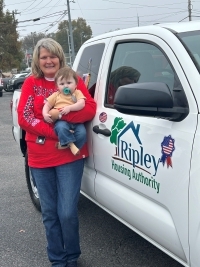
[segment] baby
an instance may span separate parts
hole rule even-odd
[[[55,78],[55,82],[58,88],[58,91],[54,93],[46,99],[43,109],[43,116],[45,121],[49,123],[55,122],[54,129],[58,137],[59,141],[56,145],[57,149],[62,149],[69,148],[74,155],[78,155],[80,153],[80,149],[86,141],[86,130],[83,124],[77,123],[78,124],[69,123],[63,120],[62,119],[62,115],[67,114],[72,111],[78,111],[84,108],[86,98],[81,91],[76,88],[78,81],[77,73],[68,67],[63,67],[56,73]]]

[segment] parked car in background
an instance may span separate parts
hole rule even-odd
[[[13,76],[7,83],[5,91],[9,92],[8,91],[12,92],[16,89],[21,88],[22,85],[24,81],[31,73],[21,73],[17,74],[13,75]]]
[[[10,77],[5,77],[7,78],[2,78],[3,88],[6,92],[7,86],[8,81],[12,78]]]
[[[0,97],[4,96],[3,95],[3,88],[4,90],[3,84],[3,80],[2,79],[4,78],[0,78]]]
[[[4,72],[3,74],[3,71],[0,75],[0,83],[1,97],[3,94],[3,90],[6,90],[6,86],[9,79],[11,79],[13,76],[14,75],[10,72],[6,72],[8,73]]]
[[[28,73],[26,72],[24,73],[23,71],[22,73],[18,73],[13,75],[11,79],[16,79],[17,78],[26,76]]]

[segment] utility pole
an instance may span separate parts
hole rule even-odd
[[[138,28],[139,26],[139,17],[137,12],[137,18]]]
[[[188,9],[189,17],[189,21],[191,21],[192,20],[191,15],[192,9],[191,0],[188,0]]]
[[[16,12],[18,11],[16,10],[14,11],[12,11],[12,12],[14,23],[16,23],[15,16],[16,15],[21,13]]]
[[[71,51],[70,44],[69,31],[67,28],[67,37],[68,41],[69,55],[69,62],[70,60],[69,64],[70,62],[70,67],[72,67],[72,66],[71,52],[69,51]]]
[[[34,33],[36,32],[31,32],[32,39],[33,43],[33,49],[34,51],[35,44],[34,37]]]
[[[75,58],[74,45],[73,34],[71,20],[70,9],[69,0],[67,0],[68,17],[69,28],[70,38],[71,47],[71,51],[68,52],[70,52],[72,57],[71,56],[72,60],[72,64],[73,63]]]

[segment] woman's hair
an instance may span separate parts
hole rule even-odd
[[[32,67],[32,73],[35,77],[39,78],[44,77],[44,75],[39,66],[40,49],[43,48],[44,48],[52,54],[58,57],[60,62],[60,66],[61,68],[66,66],[66,62],[64,52],[60,44],[51,38],[43,38],[38,41],[34,49],[33,55],[31,69]]]
[[[78,77],[75,71],[70,68],[71,67],[65,66],[67,67],[64,67],[58,70],[55,76],[55,82],[57,85],[58,78],[65,79],[67,79],[73,77],[76,82],[77,85],[78,81]]]
[[[116,88],[120,87],[119,86],[119,80],[126,77],[132,80],[136,83],[138,82],[140,76],[140,72],[133,68],[128,66],[122,66],[112,72],[111,71],[110,79],[110,83]]]

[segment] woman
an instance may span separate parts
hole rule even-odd
[[[88,152],[86,144],[81,148],[79,155],[73,155],[69,149],[59,150],[55,144],[59,141],[54,131],[53,124],[48,124],[43,120],[42,111],[45,99],[57,90],[54,80],[54,76],[59,69],[66,66],[64,53],[61,47],[57,42],[50,38],[45,38],[38,41],[33,52],[32,67],[32,76],[28,77],[23,84],[22,91],[18,107],[18,118],[19,124],[26,132],[26,137],[28,157],[28,163],[39,194],[43,221],[46,232],[48,257],[53,266],[62,267],[77,267],[77,258],[81,255],[79,240],[79,224],[77,212],[77,206],[79,195],[84,164],[84,159],[88,156]],[[94,117],[96,109],[96,104],[88,92],[83,82],[79,77],[77,86],[82,92],[86,98],[85,106],[82,110],[71,112],[61,117],[67,121],[73,123],[83,123],[90,120]],[[79,132],[76,133],[77,146],[81,137]]]

